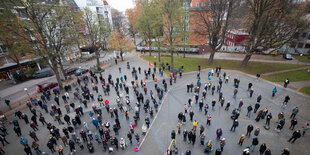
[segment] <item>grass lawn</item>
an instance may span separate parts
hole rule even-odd
[[[183,64],[184,68],[184,72],[196,71],[199,68],[196,66],[200,65],[201,69],[208,68],[214,68],[217,66],[221,66],[223,70],[224,69],[228,69],[239,70],[243,72],[255,75],[258,73],[264,73],[282,70],[296,68],[303,67],[303,65],[285,64],[275,63],[253,62],[249,62],[248,66],[246,67],[242,67],[241,65],[241,61],[231,60],[220,60],[214,59],[214,60],[213,64],[209,65],[207,64],[208,60],[209,59],[203,58],[190,58],[174,57],[174,62],[175,68],[180,68]],[[142,55],[144,59],[153,63],[156,61],[158,66],[162,63],[158,63],[158,58],[157,54],[155,60],[154,56]],[[165,62],[171,63],[170,57],[161,57],[161,62],[167,63]]]
[[[309,62],[310,64],[310,56],[292,56],[302,62]]]
[[[310,95],[310,86],[306,86],[308,87],[304,87],[299,90],[301,92],[305,94]]]
[[[286,78],[290,78],[289,79],[291,82],[296,81],[301,81],[310,80],[310,74],[307,70],[309,69],[301,69],[303,70],[298,70],[286,72],[275,74],[264,76],[263,78],[273,82],[283,82]]]

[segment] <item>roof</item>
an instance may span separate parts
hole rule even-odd
[[[105,0],[103,0],[104,5],[109,5],[107,1]]]
[[[236,29],[238,30],[234,29],[232,30],[228,30],[228,34],[229,33],[237,35],[249,35],[246,29]]]

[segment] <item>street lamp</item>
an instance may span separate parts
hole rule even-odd
[[[29,96],[28,89],[26,88],[24,88],[24,92],[25,90],[27,94],[29,99],[30,99],[30,94]]]

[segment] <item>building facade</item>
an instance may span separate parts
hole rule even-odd
[[[108,23],[112,26],[113,25],[112,20],[111,11],[111,7],[106,0],[74,0],[77,5],[80,9],[82,9],[86,7],[90,9],[90,10],[100,18],[104,20],[104,21]]]

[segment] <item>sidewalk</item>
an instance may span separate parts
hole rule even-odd
[[[310,66],[306,66],[298,68],[284,70],[272,72],[262,74],[262,76],[266,76],[274,74],[282,73],[292,71],[300,70],[304,69],[308,69]]]

